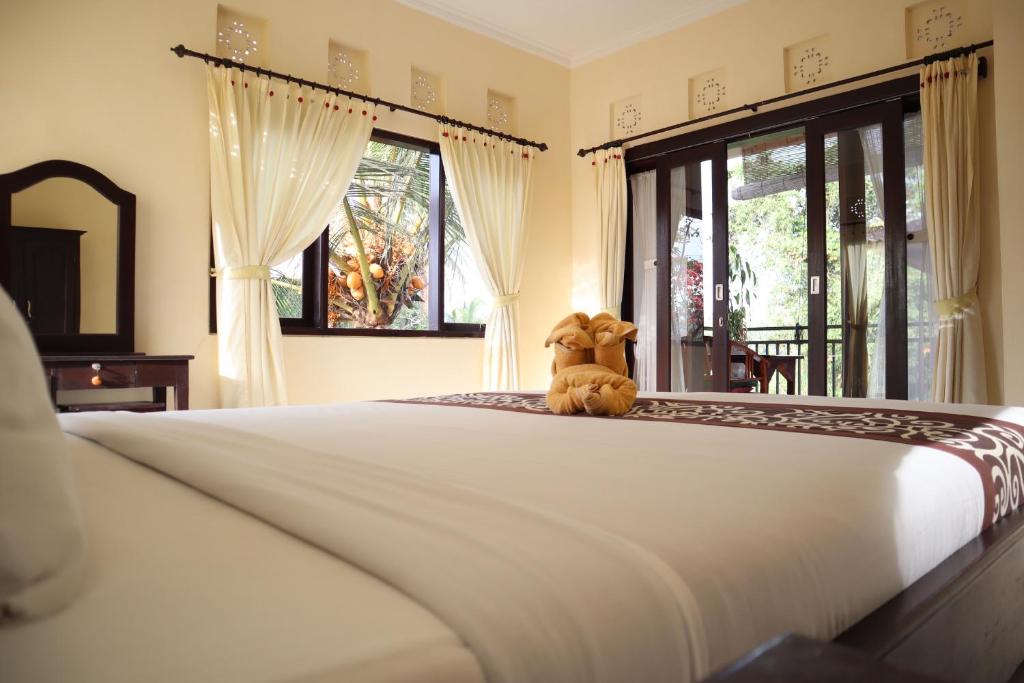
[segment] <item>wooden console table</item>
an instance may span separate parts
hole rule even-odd
[[[188,410],[188,362],[194,357],[189,355],[171,356],[150,356],[139,353],[123,354],[43,354],[42,359],[47,375],[51,399],[59,412],[74,412],[124,410],[139,412],[163,411],[167,409],[167,387],[173,387],[174,410]],[[57,400],[57,392],[63,390],[128,389],[129,388],[153,388],[153,401],[102,402],[79,404],[60,404]]]

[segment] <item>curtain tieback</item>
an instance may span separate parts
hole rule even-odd
[[[502,306],[511,304],[519,300],[520,294],[518,293],[513,294],[503,295],[494,297],[494,304],[497,306]]]
[[[978,303],[978,299],[976,289],[973,289],[962,295],[936,301],[934,305],[940,319],[947,320],[966,312]]]
[[[213,276],[228,280],[239,279],[268,280],[271,279],[271,271],[269,266],[265,265],[248,265],[246,266],[234,266],[210,270]]]

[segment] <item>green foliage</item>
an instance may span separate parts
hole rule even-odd
[[[742,342],[746,340],[747,335],[746,322],[746,309],[742,307],[731,307],[728,316],[728,329],[729,339]]]
[[[273,271],[272,276],[272,289],[279,317],[284,318],[297,318],[302,316],[302,282]]]
[[[475,324],[480,323],[485,319],[485,303],[479,299],[473,299],[462,307],[446,312],[446,319],[448,322],[459,323],[471,323]]]

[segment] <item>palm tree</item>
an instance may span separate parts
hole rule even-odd
[[[424,273],[428,264],[430,179],[429,152],[371,140],[346,196],[340,201],[329,230],[328,315],[330,325],[382,328],[398,323],[405,327],[425,329],[427,322],[422,289],[426,286]]]

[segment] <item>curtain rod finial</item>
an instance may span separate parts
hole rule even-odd
[[[176,46],[169,49],[176,54],[180,58],[184,58],[186,49],[183,44],[179,44]]]

